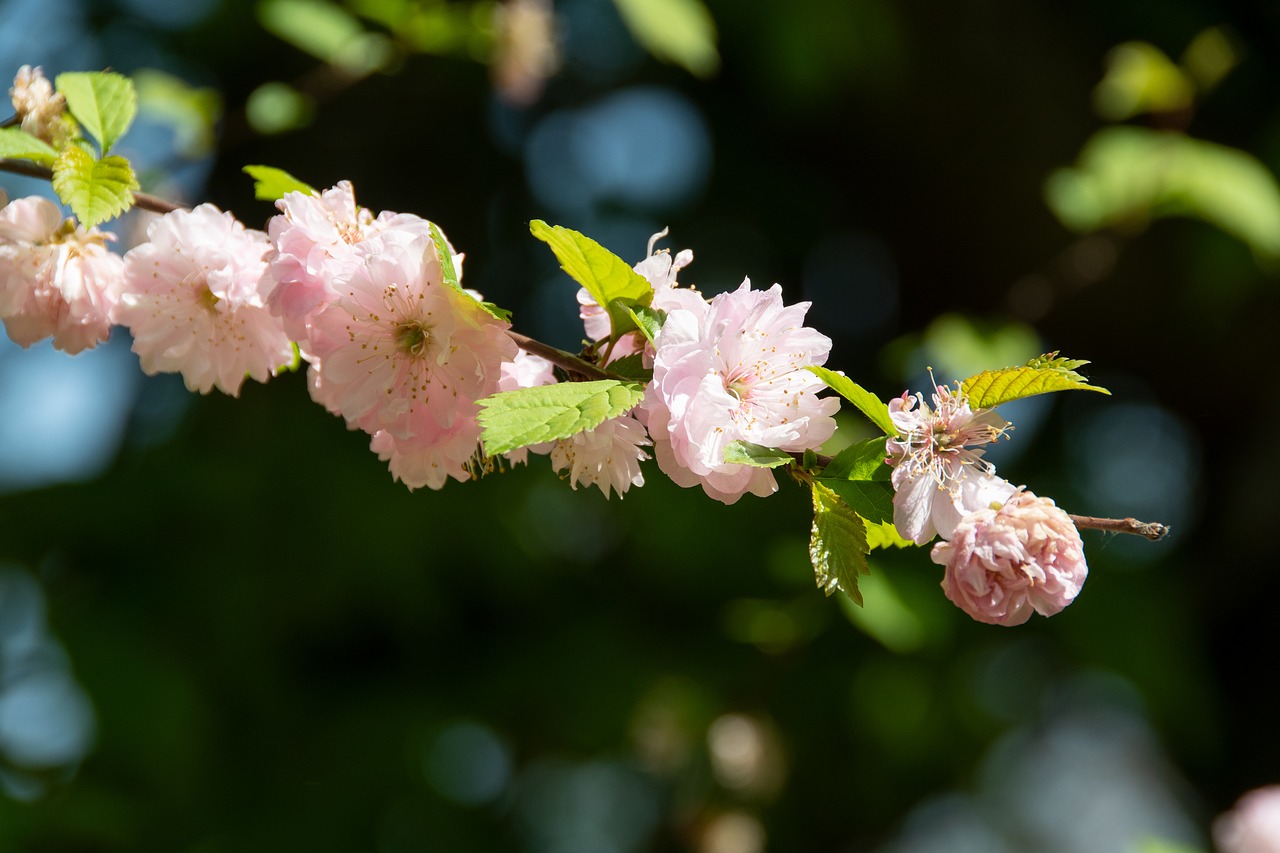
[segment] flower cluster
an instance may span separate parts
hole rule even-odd
[[[938,535],[943,539],[932,548],[931,559],[945,568],[942,586],[946,596],[977,621],[1008,626],[1025,623],[1033,611],[1049,617],[1072,603],[1088,575],[1082,542],[1072,519],[1049,499],[1038,497],[999,478],[984,456],[985,446],[1006,435],[1011,425],[990,408],[973,409],[963,393],[938,385],[931,410],[920,395],[905,394],[889,403],[889,415],[899,434],[885,444],[893,469],[894,523],[901,537],[923,545]]]

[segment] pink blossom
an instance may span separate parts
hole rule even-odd
[[[105,248],[105,241],[115,238],[94,228],[80,228],[71,217],[64,220],[60,208],[48,199],[31,197],[16,200],[0,208],[0,314],[10,338],[25,347],[52,335],[55,348],[74,354],[107,340],[123,284],[124,261]]]
[[[1214,842],[1222,853],[1280,853],[1280,785],[1272,785],[1252,790],[1241,797],[1232,810],[1222,815],[1214,822],[1213,829]]]
[[[606,421],[594,428],[555,442],[550,454],[553,467],[557,472],[568,471],[571,487],[575,489],[580,482],[598,486],[608,500],[612,492],[621,496],[632,486],[643,486],[644,481],[639,464],[649,458],[644,448],[650,444],[645,429],[633,415],[626,414]]]
[[[831,344],[829,338],[802,324],[809,302],[784,307],[778,284],[765,291],[752,291],[748,279],[736,291],[720,294],[708,303],[686,290],[683,295],[692,297],[670,311],[655,341],[654,374],[639,412],[653,440],[659,467],[676,483],[687,488],[698,484],[712,497],[730,504],[748,492],[765,497],[777,489],[771,470],[724,462],[725,445],[737,439],[790,452],[819,447],[836,430],[833,416],[840,404],[836,398],[817,398],[825,385],[804,367],[825,363]]]
[[[446,284],[434,244],[427,238],[384,240],[377,253],[371,253],[335,280],[336,299],[317,311],[311,323],[316,372],[311,389],[316,400],[372,434],[385,430],[395,439],[448,435],[457,420],[475,417],[476,401],[497,391],[502,362],[515,358],[516,345],[505,333],[510,324],[494,319],[471,297]]]
[[[410,490],[425,486],[435,490],[441,489],[450,477],[459,481],[471,479],[479,449],[480,427],[473,416],[456,418],[450,426],[444,427],[429,421],[419,425],[419,430],[407,438],[397,438],[385,429],[375,433],[371,441],[371,448],[381,460],[389,463],[389,468],[394,480],[404,483]]]
[[[684,303],[677,293],[692,294],[689,290],[677,291],[677,273],[693,261],[693,253],[687,249],[680,252],[673,258],[668,250],[654,251],[654,244],[668,233],[665,229],[651,237],[646,258],[633,267],[634,271],[646,279],[654,289],[654,299],[652,307],[666,311],[681,307]],[[580,315],[588,340],[600,341],[609,337],[611,329],[608,313],[585,288],[580,288],[577,298],[580,308]],[[642,335],[635,331],[623,336],[610,353],[611,361],[643,350],[646,342]]]
[[[889,402],[889,414],[900,435],[886,442],[890,463],[895,465],[891,480],[895,490],[893,519],[900,535],[922,545],[938,534],[947,539],[965,514],[1006,500],[1014,491],[1014,486],[995,476],[991,465],[982,459],[983,445],[995,441],[1009,429],[1009,424],[991,409],[971,410],[967,397],[938,385],[932,411],[919,395],[905,394]]]
[[[394,232],[420,237],[430,237],[428,221],[410,214],[382,213],[376,219],[369,210],[356,204],[352,183],[344,181],[318,195],[291,191],[275,203],[282,212],[270,220],[267,230],[274,247],[267,257],[268,268],[260,283],[262,297],[273,313],[283,318],[286,331],[307,350],[309,320],[314,313],[337,297],[334,281],[361,263],[363,255],[378,248],[367,243],[373,236]]]
[[[272,317],[260,298],[257,285],[265,267],[263,256],[270,247],[265,233],[245,228],[233,216],[205,203],[190,211],[177,210],[149,223],[148,240],[125,255],[126,287],[118,311],[118,322],[129,327],[134,338],[133,349],[146,373],[180,372],[188,389],[206,394],[213,386],[236,397],[247,374],[261,383],[295,358],[293,348],[278,318]]]
[[[1061,611],[1076,598],[1088,574],[1080,536],[1069,516],[1055,505],[1051,499],[1038,497],[1027,491],[1018,491],[998,509],[984,508],[966,515],[954,530],[952,540],[936,543],[931,552],[932,561],[947,568],[941,585],[947,597],[977,621],[1008,626],[1021,624],[1029,618],[1033,610],[1047,617]]]

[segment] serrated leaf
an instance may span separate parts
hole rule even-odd
[[[893,548],[903,548],[915,546],[915,543],[900,536],[895,526],[891,521],[871,522],[863,518],[866,531],[866,539],[869,550]]]
[[[442,270],[443,280],[446,285],[469,299],[475,298],[461,286],[460,279],[453,259],[454,255],[451,247],[440,228],[433,222],[428,222],[428,227]],[[477,304],[487,313],[501,321],[509,323],[511,312],[498,306],[493,303],[477,300]]]
[[[719,63],[714,20],[702,0],[614,0],[626,25],[638,43],[659,60],[680,65],[696,76],[705,77],[717,70]]]
[[[820,482],[814,482],[812,488],[814,514],[809,551],[817,585],[827,596],[839,589],[860,606],[863,602],[857,586],[857,575],[869,573],[866,561],[867,547],[865,528],[861,518],[833,491]]]
[[[892,522],[893,516],[893,499],[894,493],[891,483],[886,481],[822,479],[821,483],[841,496],[842,500],[863,518],[874,523],[887,521]]]
[[[623,260],[581,233],[559,226],[550,226],[540,219],[530,222],[530,232],[538,239],[547,243],[555,254],[565,272],[587,290],[599,305],[610,312],[613,338],[622,333],[619,328],[623,320],[633,323],[622,303],[615,305],[615,300],[623,300],[631,310],[651,304],[653,293],[651,284],[636,272]]]
[[[807,369],[815,374],[826,384],[855,406],[888,436],[897,435],[897,429],[889,416],[887,405],[873,394],[842,374],[820,366],[808,366]]]
[[[1088,390],[1110,395],[1107,389],[1089,384],[1085,378],[1074,370],[1089,361],[1058,358],[1057,351],[1033,358],[1027,365],[992,371],[984,371],[963,381],[960,385],[972,408],[991,408],[1010,401],[1045,393],[1068,390]]]
[[[632,306],[619,300],[631,320],[648,342],[652,344],[665,321],[666,315],[665,311],[646,306]]]
[[[46,165],[52,163],[58,152],[46,142],[16,127],[0,128],[0,157],[25,159]]]
[[[140,188],[129,161],[114,155],[98,160],[78,145],[68,145],[59,155],[53,165],[52,185],[62,202],[70,207],[81,224],[87,228],[117,216],[134,204],[133,192]]]
[[[885,463],[887,435],[858,442],[844,449],[831,460],[818,476],[824,479],[857,480],[888,480],[891,474],[891,468]]]
[[[137,112],[137,96],[133,82],[123,75],[112,72],[66,72],[55,77],[56,90],[65,96],[68,109],[83,129],[97,141],[102,154],[106,155],[130,126]]]
[[[638,352],[627,356],[610,361],[605,367],[608,372],[618,377],[647,384],[652,378],[652,370],[644,367],[643,362],[643,354]]]
[[[754,467],[773,468],[791,463],[795,460],[786,452],[739,440],[726,443],[723,452],[723,461],[730,464],[740,464]]]
[[[277,201],[290,192],[299,192],[311,194],[319,194],[312,186],[281,169],[264,165],[248,165],[243,167],[243,171],[254,179],[255,198],[267,201]]]
[[[482,409],[476,417],[483,429],[481,438],[486,455],[495,456],[526,446],[565,438],[595,427],[606,420],[626,413],[643,399],[643,386],[608,379],[589,382],[570,382],[502,392],[477,401]]]

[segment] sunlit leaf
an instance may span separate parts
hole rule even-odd
[[[885,463],[886,455],[886,436],[879,436],[856,443],[847,447],[835,456],[820,473],[818,477],[825,479],[870,480],[888,480],[892,469]]]
[[[969,399],[972,408],[989,408],[1014,400],[1051,392],[1070,390],[1087,390],[1110,394],[1106,389],[1091,384],[1074,369],[1084,365],[1089,361],[1061,358],[1054,352],[1034,358],[1024,366],[984,371],[961,382],[961,390]]]
[[[0,157],[25,159],[46,165],[52,163],[58,152],[51,146],[42,140],[16,127],[0,128]]]
[[[730,464],[741,464],[754,467],[773,468],[788,464],[794,461],[790,454],[779,450],[739,440],[726,443],[723,453],[723,461]]]
[[[653,294],[652,285],[623,260],[581,233],[559,226],[551,226],[540,220],[530,222],[530,231],[536,238],[547,243],[555,254],[565,272],[588,291],[600,306],[604,306],[609,312],[614,337],[637,326],[640,318],[631,316],[638,308],[650,306]]]
[[[316,107],[314,98],[283,82],[267,82],[254,89],[246,100],[245,111],[246,119],[252,128],[259,133],[269,135],[282,133],[307,126],[315,116]]]
[[[257,7],[259,21],[265,29],[290,44],[320,60],[342,67],[344,71],[355,76],[364,76],[384,66],[394,55],[393,47],[385,35],[366,31],[359,19],[342,7],[326,0],[261,0]]]
[[[899,548],[914,547],[916,543],[901,537],[892,521],[871,522],[863,518],[866,531],[866,538],[869,550],[880,548]]]
[[[807,367],[826,384],[854,405],[887,435],[897,435],[897,430],[889,416],[887,405],[874,395],[841,373],[817,366]]]
[[[1136,227],[1151,219],[1168,216],[1186,216],[1201,219],[1244,241],[1261,259],[1280,260],[1280,184],[1260,161],[1243,151],[1188,137],[1180,133],[1128,126],[1104,128],[1087,141],[1076,168],[1056,171],[1046,184],[1046,202],[1065,226],[1079,232],[1089,232],[1108,227]]]
[[[242,170],[254,179],[255,199],[273,201],[280,199],[289,192],[299,192],[311,194],[318,194],[313,187],[281,169],[263,165],[246,165]]]
[[[658,59],[682,66],[691,73],[703,77],[713,74],[719,67],[719,56],[716,44],[716,30],[714,21],[703,0],[615,0],[615,4],[628,28],[638,43]]]
[[[82,225],[88,227],[101,223],[122,213],[133,205],[133,192],[140,188],[129,160],[114,155],[98,160],[82,147],[72,144],[63,149],[53,164],[52,186],[62,202],[68,205]]]
[[[428,222],[428,227],[442,270],[443,280],[446,285],[469,299],[475,298],[461,286],[460,279],[454,263],[452,249],[440,228],[434,222]],[[495,318],[504,322],[509,322],[512,313],[490,302],[477,301],[478,306]]]
[[[666,311],[645,306],[632,307],[626,304],[625,309],[638,329],[649,342],[653,343],[666,317]]]
[[[56,88],[66,99],[68,109],[82,128],[98,142],[101,152],[107,154],[132,123],[137,111],[137,96],[133,82],[125,76],[112,72],[66,72],[55,77]]]
[[[1094,91],[1094,107],[1102,117],[1115,121],[1121,120],[1143,113],[1172,112],[1188,108],[1194,99],[1194,87],[1183,72],[1165,53],[1149,43],[1134,41],[1119,45],[1108,52],[1106,74]]]
[[[482,409],[476,417],[483,429],[482,440],[485,451],[491,457],[525,446],[569,437],[627,412],[643,399],[643,386],[611,380],[572,382],[502,392],[478,401]]]
[[[867,548],[864,524],[858,515],[833,491],[819,481],[812,484],[814,514],[809,551],[817,585],[827,596],[839,590],[860,606],[863,602],[858,587],[858,574],[868,574],[866,558]]]

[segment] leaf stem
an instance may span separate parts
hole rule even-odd
[[[52,181],[52,171],[48,168],[22,160],[6,158],[0,158],[0,170],[48,181]],[[164,214],[187,207],[146,193],[134,192],[133,196],[135,204],[139,208],[160,214]]]

